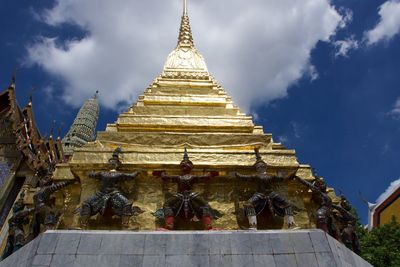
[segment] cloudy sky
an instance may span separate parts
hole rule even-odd
[[[400,74],[400,1],[331,0],[189,0],[189,12],[196,46],[206,59],[210,71],[243,110],[255,117],[257,123],[263,125],[266,131],[274,134],[274,139],[297,151],[300,162],[311,164],[333,187],[341,189],[358,209],[365,221],[366,209],[356,195],[358,190],[373,203],[400,175]],[[5,88],[14,69],[18,68],[17,80],[18,102],[25,105],[32,87],[36,88],[33,93],[37,120],[43,134],[47,132],[53,120],[63,125],[64,134],[73,120],[79,106],[99,88],[102,110],[98,129],[103,130],[107,122],[113,122],[120,111],[131,105],[147,86],[161,71],[168,53],[175,47],[182,8],[182,0],[44,0],[30,2],[0,1],[0,23],[2,31],[0,38],[0,87]]]

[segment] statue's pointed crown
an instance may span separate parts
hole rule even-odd
[[[190,161],[189,157],[186,146],[184,149],[184,152],[183,159],[180,164],[180,165],[184,164],[188,164],[193,167],[193,163]]]
[[[184,152],[183,161],[189,161],[189,157],[186,146],[184,149]]]
[[[256,161],[255,165],[260,164],[264,164],[266,166],[267,164],[265,162],[262,158],[259,151],[259,148],[254,148],[254,150],[256,157]]]

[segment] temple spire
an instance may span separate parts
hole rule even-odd
[[[183,0],[183,10],[179,32],[178,43],[174,50],[169,54],[163,70],[162,77],[172,79],[208,79],[209,75],[207,67],[203,56],[199,53],[195,47],[190,26],[188,12],[187,4],[187,0]]]
[[[100,108],[97,97],[97,91],[96,94],[93,98],[88,99],[83,105],[79,111],[73,123],[68,132],[62,140],[63,148],[65,155],[68,157],[72,156],[75,149],[95,140],[95,136],[97,123],[99,115]]]
[[[187,6],[187,0],[184,0],[183,5],[184,3],[183,10],[183,14],[181,19],[181,23],[179,35],[178,40],[178,47],[187,47],[191,48],[194,47],[194,44],[191,30],[189,20]]]

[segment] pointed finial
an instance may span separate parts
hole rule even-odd
[[[57,138],[60,138],[61,132],[61,126],[58,126],[57,131]]]
[[[183,5],[184,3],[183,14],[184,16],[188,14],[187,1],[188,0],[184,0],[184,1]]]
[[[14,89],[15,89],[16,85],[16,69],[15,69],[12,75],[11,82],[11,83],[9,87],[9,88]]]
[[[189,20],[187,6],[187,0],[184,0],[183,5],[184,3],[183,10],[184,8],[183,13],[181,21],[180,32],[179,30],[178,45],[180,47],[189,47],[193,48],[194,44],[190,25]]]
[[[50,137],[48,138],[52,138],[53,136],[54,128],[56,124],[56,120],[53,120],[52,125],[50,131]]]
[[[58,138],[62,139],[61,138],[61,134],[62,130],[65,125],[65,123],[63,122],[61,122],[58,127]]]
[[[16,82],[16,69],[15,69],[12,76],[12,84],[15,84]]]
[[[36,89],[33,85],[32,88],[28,93],[29,93],[29,100],[28,105],[31,105],[33,101],[33,93]]]

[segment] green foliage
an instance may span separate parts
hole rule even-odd
[[[370,263],[376,267],[400,267],[400,224],[396,220],[394,216],[391,223],[383,225],[379,227],[373,229],[369,232],[361,228],[358,233],[359,235],[362,255],[361,256]]]

